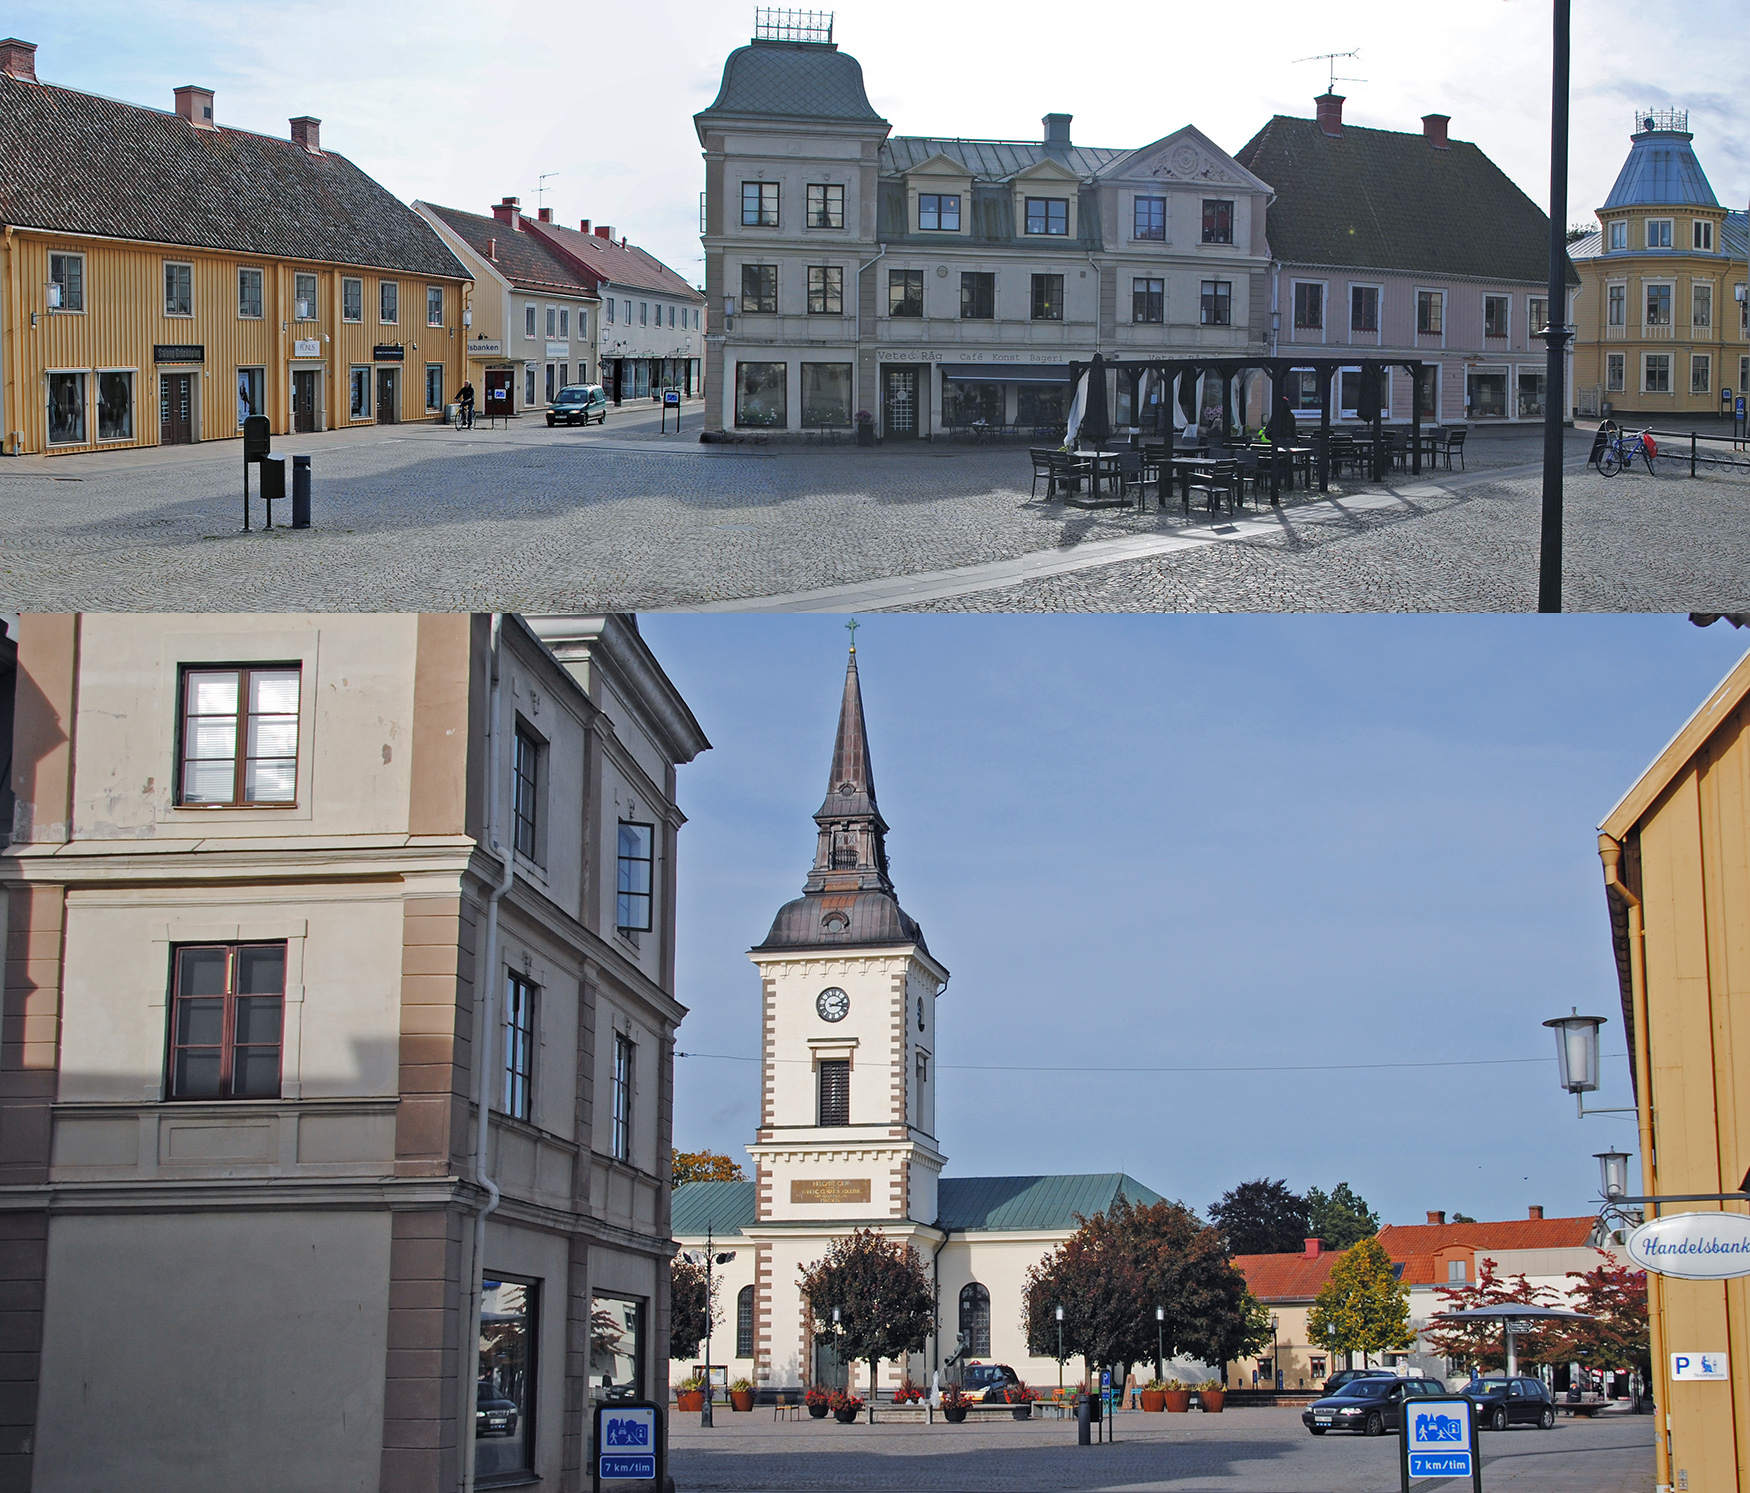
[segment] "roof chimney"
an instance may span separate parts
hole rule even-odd
[[[213,110],[214,94],[212,90],[191,85],[185,85],[174,90],[177,114],[196,128],[215,129]]]
[[[1544,1208],[1540,1205],[1531,1205],[1528,1210],[1528,1218],[1533,1221],[1542,1221],[1544,1218]]]
[[[34,67],[34,56],[38,45],[15,38],[0,40],[0,72],[17,79],[37,82]]]
[[[1319,128],[1326,134],[1333,137],[1340,137],[1342,133],[1342,106],[1345,98],[1328,91],[1326,94],[1318,96],[1315,100]]]
[[[1316,1236],[1304,1239],[1305,1252],[1308,1257],[1317,1257],[1324,1251],[1324,1241]]]
[[[1444,1225],[1446,1221],[1446,1217],[1444,1211],[1435,1211],[1429,1210],[1426,1215],[1427,1225]]]
[[[1044,128],[1044,144],[1049,147],[1071,148],[1071,138],[1070,127],[1073,116],[1069,114],[1053,113],[1044,116],[1042,121]]]
[[[500,203],[493,206],[492,215],[497,221],[514,227],[519,207],[520,199],[513,196],[505,196]]]
[[[591,234],[591,221],[586,219],[581,220],[580,231],[585,235]]]
[[[489,237],[488,242],[487,258],[493,262],[497,262],[496,244],[497,242],[496,237]]]
[[[607,225],[599,225],[594,229],[595,236],[612,242],[613,230],[611,226]]]
[[[1448,128],[1451,117],[1443,114],[1432,113],[1422,116],[1425,137],[1434,148],[1444,150],[1449,148]]]
[[[319,139],[320,119],[308,116],[290,119],[290,137],[293,142],[313,154],[321,154]]]
[[[541,223],[551,223],[553,220],[552,209],[543,206],[538,208],[538,218]]]

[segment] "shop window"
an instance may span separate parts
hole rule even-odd
[[[570,364],[562,361],[558,366],[558,383],[561,388],[569,387]]]
[[[960,231],[961,197],[956,194],[919,194],[919,231]]]
[[[49,257],[48,309],[52,311],[84,312],[85,258],[83,254],[51,253]]]
[[[1030,235],[1067,236],[1068,232],[1068,199],[1026,198],[1025,203],[1025,232]]]
[[[221,669],[188,668],[183,671],[178,770],[178,802],[183,805],[229,806],[294,803],[296,794],[300,673],[296,665]]]
[[[1067,410],[1069,395],[1067,386],[1023,384],[1019,388],[1017,394],[1017,423],[1036,428],[1054,428],[1060,432],[1067,428]]]
[[[777,288],[778,266],[769,264],[743,264],[741,275],[741,310],[745,313],[777,313]]]
[[[263,271],[258,268],[243,267],[238,270],[238,317],[244,319],[261,319],[263,315]]]
[[[1467,400],[1469,417],[1479,419],[1505,418],[1507,414],[1507,373],[1501,369],[1481,372],[1472,372],[1467,375]]]
[[[889,313],[890,317],[921,318],[924,314],[924,271],[917,269],[913,270],[889,270]]]
[[[399,320],[398,303],[399,286],[397,282],[387,280],[379,281],[379,322],[384,325],[397,325]]]
[[[553,402],[555,392],[556,376],[556,366],[549,362],[545,367],[545,397],[548,404]]]
[[[843,315],[843,268],[838,266],[809,266],[808,271],[808,312],[812,315]]]
[[[1063,321],[1064,317],[1064,276],[1060,274],[1036,274],[1031,277],[1031,319]]]
[[[193,316],[192,297],[192,265],[187,263],[165,262],[164,267],[164,314],[168,317],[189,317]]]
[[[1202,205],[1202,243],[1233,244],[1234,202],[1227,200],[1205,200]]]
[[[849,1089],[850,1061],[842,1059],[826,1059],[820,1061],[818,1071],[818,1125],[822,1127],[840,1127],[849,1125]]]
[[[1379,329],[1379,288],[1372,286],[1351,286],[1351,332],[1377,333]]]
[[[536,403],[536,364],[527,364],[524,371],[524,407],[533,407]]]
[[[444,323],[444,292],[441,286],[428,286],[426,291],[427,299],[427,327],[442,327]]]
[[[1417,293],[1417,335],[1443,336],[1444,318],[1444,292],[1423,290]]]
[[[317,277],[313,274],[295,274],[294,279],[294,319],[300,321],[313,321],[317,319]]]
[[[503,1085],[501,1111],[508,1116],[526,1121],[532,1118],[532,1083],[534,1074],[536,986],[520,975],[510,972],[506,978],[504,1026]]]
[[[425,370],[425,407],[428,412],[442,411],[444,405],[444,366],[440,364],[427,364]]]
[[[1164,278],[1134,278],[1133,283],[1133,324],[1164,324]]]
[[[1319,376],[1314,369],[1295,369],[1289,371],[1284,386],[1284,392],[1293,410],[1317,412],[1321,410],[1321,398]]]
[[[264,386],[265,369],[259,368],[240,368],[237,372],[238,427],[249,417],[263,414]]]
[[[975,426],[1002,426],[1005,422],[1005,388],[1001,383],[980,381],[972,382],[946,381],[943,392],[943,421],[949,428],[967,428]]]
[[[965,1345],[965,1356],[973,1358],[986,1358],[990,1356],[990,1298],[988,1290],[981,1284],[975,1282],[965,1285],[959,1294],[958,1327],[961,1342]]]
[[[736,1344],[735,1353],[738,1358],[752,1358],[754,1354],[755,1330],[755,1288],[751,1285],[742,1287],[737,1296],[736,1321]]]
[[[347,277],[342,279],[342,320],[346,322],[363,322],[363,281],[358,278]]]
[[[1133,204],[1133,238],[1139,240],[1165,241],[1166,236],[1166,199],[1161,197],[1137,196]]]
[[[638,1399],[645,1397],[644,1368],[645,1309],[642,1300],[596,1295],[591,1302],[589,1390],[592,1401]]]
[[[474,1439],[474,1470],[477,1485],[500,1481],[524,1481],[535,1467],[538,1298],[538,1283],[508,1277],[489,1269],[483,1272],[478,1350],[477,1393]]]
[[[807,189],[808,213],[808,226],[817,229],[842,229],[844,225],[844,186],[840,184],[810,184]]]
[[[168,1094],[171,1099],[200,1100],[277,1098],[280,1094],[286,945],[282,942],[181,947],[175,951]]]
[[[627,1036],[616,1033],[610,1096],[612,1129],[611,1140],[613,1158],[622,1161],[631,1161],[630,1143],[632,1136],[636,1046]]]
[[[752,362],[737,363],[736,382],[736,423],[738,427],[783,429],[787,426],[787,366],[783,363]]]
[[[802,424],[804,428],[850,427],[852,421],[852,383],[853,365],[849,363],[803,363],[801,367],[802,393]]]
[[[1439,371],[1437,366],[1423,366],[1418,387],[1419,397],[1419,412],[1423,419],[1438,419],[1438,387]]]
[[[1207,280],[1201,282],[1201,296],[1200,319],[1202,325],[1215,326],[1231,326],[1231,281]]]
[[[961,319],[995,319],[995,272],[964,272],[961,277]]]
[[[98,404],[98,440],[128,440],[134,437],[134,374],[128,371],[108,371],[97,374]]]
[[[1547,377],[1544,371],[1521,370],[1518,375],[1516,412],[1518,418],[1528,420],[1542,419],[1544,412]]]
[[[742,226],[778,227],[780,223],[779,204],[779,184],[767,182],[743,182],[742,187]]]
[[[1485,295],[1484,300],[1484,335],[1488,338],[1506,338],[1509,334],[1510,297],[1505,296]]]
[[[371,418],[371,369],[367,367],[352,367],[349,372],[349,418],[356,420],[365,420]]]

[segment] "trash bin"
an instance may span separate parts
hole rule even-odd
[[[308,529],[311,525],[311,459],[309,455],[294,455],[293,460],[292,525],[293,529]]]
[[[456,423],[458,406],[453,403],[447,403],[444,408],[444,424],[454,427]]]
[[[283,501],[286,495],[285,472],[285,460],[284,456],[268,454],[259,458],[261,489],[267,516],[266,527],[272,528],[272,506],[275,501]]]

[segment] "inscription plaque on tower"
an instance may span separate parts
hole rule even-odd
[[[790,1186],[790,1201],[794,1204],[868,1203],[871,1199],[871,1184],[868,1178],[858,1179],[793,1179]]]

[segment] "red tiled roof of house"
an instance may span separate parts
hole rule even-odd
[[[1413,1256],[1431,1255],[1446,1247],[1457,1245],[1479,1251],[1584,1247],[1597,1221],[1594,1216],[1414,1225],[1386,1225],[1379,1230],[1378,1239],[1393,1261],[1406,1260]]]
[[[705,297],[679,274],[641,248],[591,232],[587,234],[556,223],[523,218],[523,228],[538,235],[571,259],[575,267],[604,281],[631,288],[643,289],[701,305]]]
[[[594,294],[594,281],[575,272],[568,262],[553,252],[543,241],[493,217],[468,213],[457,209],[426,203],[426,207],[477,253],[488,260],[517,288],[545,290],[569,294]]]
[[[1253,1295],[1261,1301],[1310,1299],[1316,1296],[1326,1283],[1333,1268],[1344,1252],[1327,1250],[1315,1257],[1302,1252],[1234,1256],[1232,1262],[1243,1274]]]

